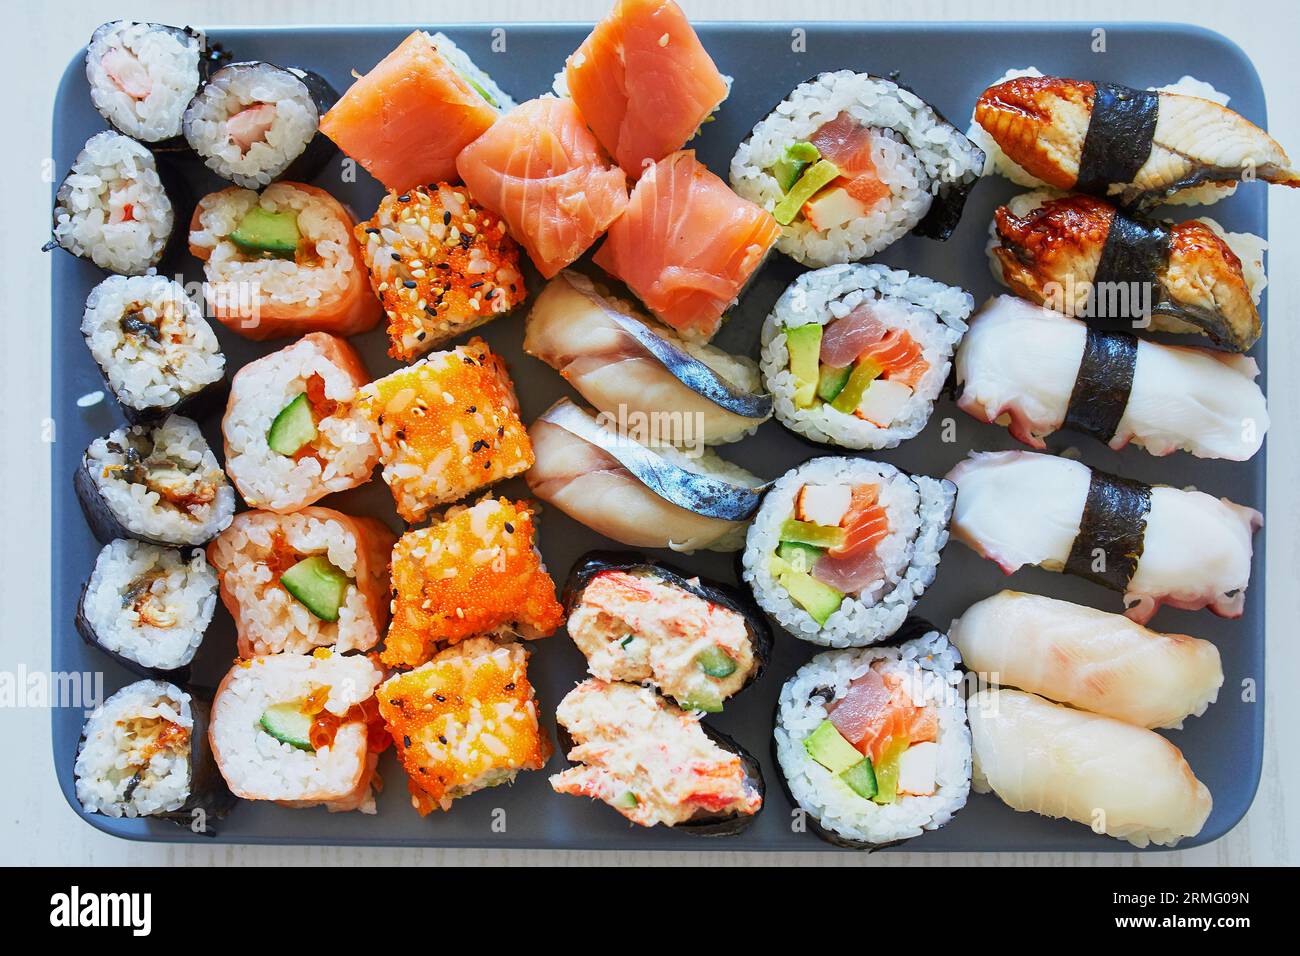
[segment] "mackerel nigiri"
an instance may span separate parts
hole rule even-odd
[[[659,439],[677,445],[717,444],[741,440],[772,415],[772,397],[763,391],[758,368],[752,360],[729,354],[711,346],[686,344],[669,329],[638,312],[633,306],[606,294],[589,279],[577,272],[563,271],[543,289],[528,314],[523,349],[553,367],[600,411],[662,422]]]
[[[1185,717],[1202,715],[1225,681],[1219,653],[1213,643],[1181,634],[1160,634],[1119,615],[1043,596],[1004,590],[971,606],[951,626],[948,637],[958,649],[967,670],[985,676],[987,680],[1039,694],[1053,700],[1139,726],[1151,728],[1181,728]]]
[[[1283,148],[1266,133],[1232,110],[1213,101],[1172,92],[1138,90],[1117,85],[1044,76],[1018,76],[992,86],[981,95],[975,108],[975,119],[1012,161],[1029,174],[1056,188],[1115,197],[1124,204],[1153,205],[1206,182],[1219,183],[1257,179],[1294,187],[1300,186],[1300,177]]]

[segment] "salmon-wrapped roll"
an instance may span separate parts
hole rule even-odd
[[[383,315],[380,304],[371,292],[361,252],[353,235],[354,221],[344,207],[325,190],[301,183],[277,182],[259,193],[234,186],[205,196],[196,206],[190,225],[189,252],[204,262],[205,294],[214,316],[231,330],[247,338],[260,341],[322,330],[346,337],[371,329]]]
[[[285,516],[263,511],[245,511],[208,546],[208,559],[219,575],[221,598],[236,622],[240,656],[308,652],[319,647],[333,647],[336,651],[369,650],[378,644],[389,616],[388,571],[390,554],[396,536],[377,518],[349,516],[327,508],[313,506]]]

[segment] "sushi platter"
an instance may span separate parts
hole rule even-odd
[[[1223,36],[1180,25],[691,24],[671,0],[619,0],[602,23],[207,30],[123,21],[103,25],[66,68],[54,107],[53,282],[53,668],[102,691],[53,711],[54,764],[64,796],[91,827],[142,841],[570,849],[1096,851],[1197,846],[1221,837],[1247,813],[1260,775],[1263,733],[1267,190],[1300,178],[1267,129],[1264,92],[1249,60]]]

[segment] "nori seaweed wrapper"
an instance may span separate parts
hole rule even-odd
[[[1147,516],[1151,506],[1151,485],[1092,469],[1080,526],[1065,564],[1065,570],[1114,590],[1125,591],[1136,569],[1143,551]],[[1102,562],[1101,570],[1094,569],[1098,556]]]
[[[1133,308],[1137,292],[1144,288],[1150,291],[1150,303],[1154,306],[1162,296],[1160,278],[1168,264],[1170,253],[1170,232],[1166,225],[1146,218],[1130,216],[1117,209],[1113,214],[1093,280],[1092,296],[1093,314],[1097,319],[1110,320],[1116,325],[1146,323],[1150,317]],[[1129,294],[1114,297],[1130,307],[1122,314],[1110,314],[1107,304],[1112,297],[1098,297],[1097,289],[1104,286],[1127,287]]]
[[[1130,333],[1089,328],[1086,333],[1084,349],[1076,379],[1067,405],[1064,426],[1083,432],[1105,442],[1114,437],[1127,405],[1133,384],[1137,355],[1138,339]]]
[[[1105,197],[1110,184],[1130,184],[1149,157],[1152,148],[1159,106],[1159,94],[1153,91],[1139,90],[1116,84],[1095,83],[1094,102],[1080,157],[1075,189]]]

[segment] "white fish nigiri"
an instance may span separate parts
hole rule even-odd
[[[1219,652],[1213,643],[1185,635],[1156,633],[1122,616],[1043,596],[1005,590],[971,606],[952,625],[948,636],[960,652],[965,667],[993,683],[1011,686],[1105,716],[1146,728],[1180,728],[1186,716],[1200,716],[1216,698],[1224,679]]]
[[[1142,848],[1151,843],[1169,847],[1200,832],[1213,807],[1211,793],[1195,776],[1179,749],[1156,732],[1056,704],[1034,695],[1006,689],[985,689],[973,694],[967,702],[974,751],[972,788],[979,793],[993,792],[1013,809],[1072,820]]]
[[[1182,449],[1198,457],[1246,461],[1259,450],[1269,423],[1264,395],[1255,380],[1260,369],[1250,357],[1197,348],[1165,345],[1114,333],[1100,333],[1117,346],[1107,350],[1083,322],[1007,294],[991,299],[973,318],[955,359],[960,408],[979,420],[1005,425],[1018,440],[1041,450],[1044,438],[1064,426],[1087,432],[1117,450],[1132,442],[1159,456]],[[1099,390],[1102,403],[1114,403],[1115,419],[1099,428],[1089,405],[1096,405]],[[1084,361],[1107,355],[1101,368]]]
[[[536,464],[524,475],[532,493],[604,536],[634,547],[667,548],[688,553],[699,549],[734,551],[744,547],[745,531],[765,489],[760,479],[707,450],[693,458],[671,446],[646,446],[608,426],[605,418],[599,418],[563,398],[539,417],[529,429]]]
[[[1191,610],[1207,607],[1224,618],[1241,616],[1251,569],[1253,534],[1264,522],[1259,511],[1202,492],[1131,482],[1094,470],[1080,462],[1050,455],[1011,451],[972,453],[946,476],[959,487],[951,528],[952,535],[1011,574],[1026,564],[1078,574],[1123,592],[1129,618],[1144,624],[1161,604]],[[1085,505],[1093,504],[1089,520],[1084,522]]]
[[[528,313],[523,349],[554,368],[597,409],[612,415],[635,416],[659,423],[660,440],[681,446],[727,443],[746,437],[772,414],[772,397],[763,392],[758,366],[750,359],[734,356],[712,346],[688,344],[664,326],[598,289],[586,276],[565,269],[546,285]]]

